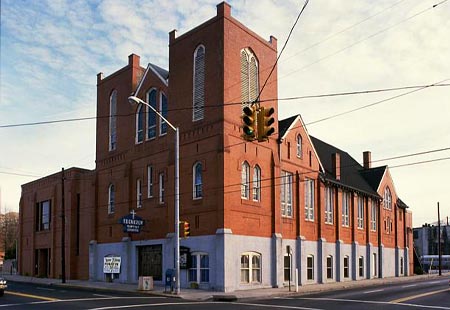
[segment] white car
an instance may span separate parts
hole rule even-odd
[[[6,280],[5,280],[2,278],[0,278],[0,296],[3,296],[4,294],[5,289],[7,288],[7,284]]]

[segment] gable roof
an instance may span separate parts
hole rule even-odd
[[[133,93],[137,95],[139,92],[141,87],[147,76],[149,71],[152,71],[167,87],[168,85],[169,72],[168,71],[148,62],[148,65],[141,79],[138,84],[135,92]]]
[[[299,115],[294,115],[294,116],[281,120],[278,121],[279,139],[280,141],[285,136],[287,132],[290,128],[295,122],[296,119],[299,118]]]
[[[386,164],[385,166],[382,166],[368,169],[364,169],[361,173],[362,175],[373,189],[378,189],[387,168]]]
[[[343,187],[380,198],[380,197],[376,190],[367,182],[362,173],[364,169],[357,161],[346,152],[316,138],[312,136],[310,136],[312,142],[323,165],[324,169],[323,178],[330,182]],[[337,180],[333,172],[332,154],[339,152],[341,169],[340,174],[340,180]]]
[[[399,208],[405,209],[409,208],[407,204],[403,202],[400,198],[398,198],[396,203]]]

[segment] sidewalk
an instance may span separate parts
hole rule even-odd
[[[155,286],[153,291],[138,291],[137,284],[126,284],[115,282],[110,283],[106,282],[75,280],[67,280],[65,284],[61,283],[61,280],[56,279],[40,278],[25,276],[4,274],[3,276],[7,281],[14,282],[19,282],[32,283],[50,286],[61,287],[69,287],[105,293],[124,292],[128,292],[170,297],[175,297],[190,300],[204,301],[207,300],[224,300],[251,299],[275,297],[303,295],[312,293],[337,290],[356,287],[367,287],[392,284],[406,282],[414,282],[437,278],[449,278],[450,274],[448,273],[440,277],[434,274],[430,275],[420,275],[405,277],[363,280],[356,281],[325,283],[327,284],[315,284],[300,286],[298,288],[298,292],[295,292],[295,286],[291,284],[291,292],[288,287],[278,288],[261,288],[257,289],[241,290],[229,293],[182,288],[179,295],[164,292],[164,287],[160,286]]]

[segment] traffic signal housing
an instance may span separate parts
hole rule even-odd
[[[272,126],[275,121],[273,115],[275,111],[273,107],[261,107],[257,116],[257,125],[258,133],[257,137],[259,142],[264,141],[269,139],[267,138],[275,132],[274,126],[273,128]]]
[[[243,109],[243,113],[242,117],[243,123],[242,129],[243,127],[243,134],[242,136],[245,140],[250,141],[257,139],[257,117],[258,113],[255,105],[254,105],[250,107],[246,105]]]
[[[190,223],[186,221],[184,221],[183,224],[183,232],[184,238],[186,238],[190,236]]]

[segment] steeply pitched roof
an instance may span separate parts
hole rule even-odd
[[[409,208],[407,204],[406,206],[406,202],[405,204],[400,198],[398,198],[396,203],[398,207],[404,209]]]
[[[156,72],[165,80],[167,80],[169,77],[169,71],[166,70],[154,64],[150,63],[148,64],[151,65]]]
[[[375,187],[375,189],[367,182],[362,173],[364,169],[359,163],[346,152],[335,147],[312,136],[310,136],[312,142],[320,159],[325,170],[323,174],[324,178],[332,183],[374,196],[379,197]],[[341,169],[340,174],[340,180],[337,180],[333,172],[332,154],[339,152]]]
[[[278,122],[279,138],[281,139],[285,135],[287,131],[291,126],[295,120],[300,116],[297,115],[295,115],[286,119],[280,120]]]
[[[361,173],[366,180],[373,189],[378,189],[379,186],[382,180],[384,174],[387,168],[387,166],[382,166],[368,169],[364,169]]]

